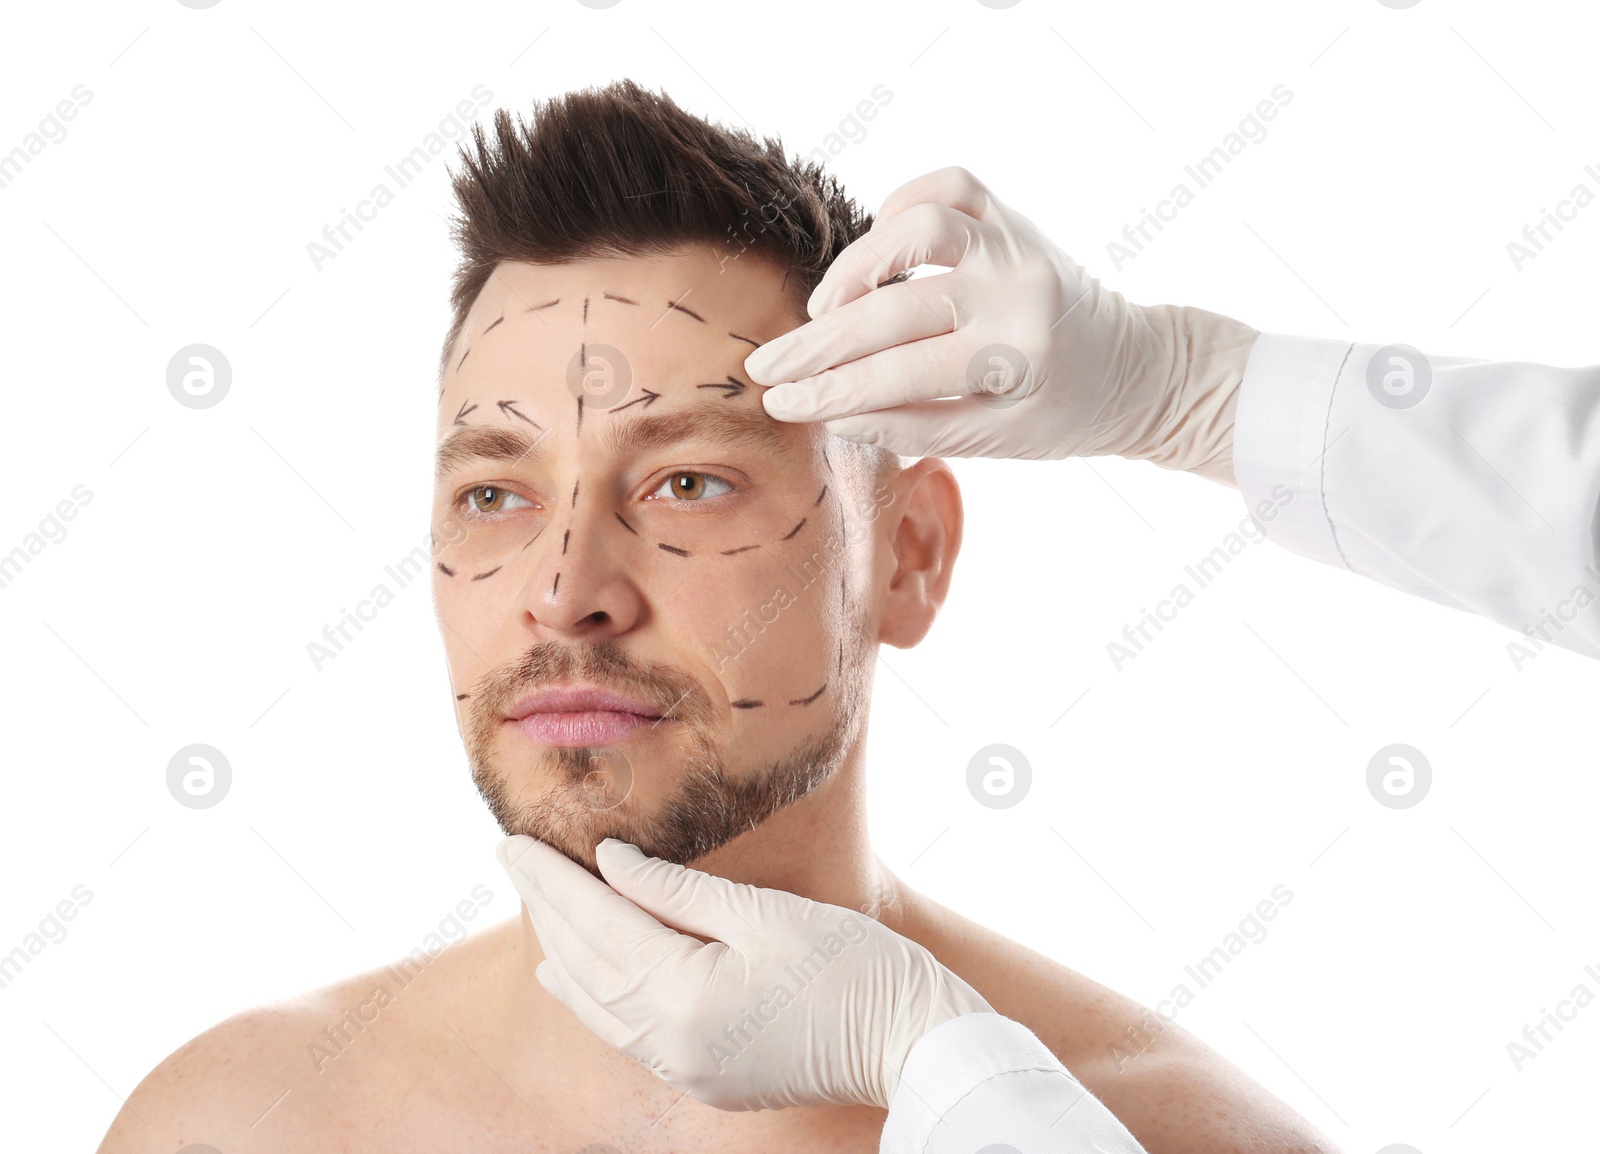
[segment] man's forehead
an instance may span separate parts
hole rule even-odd
[[[522,397],[569,384],[573,373],[587,374],[591,352],[608,372],[620,355],[634,381],[677,381],[692,375],[722,382],[730,375],[752,388],[741,367],[751,350],[802,322],[783,287],[783,270],[768,260],[718,258],[714,249],[701,248],[650,258],[606,258],[549,266],[506,261],[495,268],[468,314],[445,374],[441,411],[475,385],[519,385]]]

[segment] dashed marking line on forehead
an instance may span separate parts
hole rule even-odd
[[[505,320],[505,316],[503,312],[498,318],[485,328],[483,335],[486,335]]]
[[[702,323],[706,323],[704,317],[697,313],[680,304],[676,301],[669,301],[667,306],[668,310],[675,310],[683,313]],[[681,296],[679,300],[685,299]],[[687,291],[684,296],[688,295]]]
[[[668,315],[674,312],[681,312],[704,324],[704,318],[697,313],[679,304],[694,290],[690,287],[677,300],[668,302],[666,307],[661,314],[650,326],[653,329]]]
[[[638,301],[605,291],[602,296],[607,299],[631,305],[638,305]]]

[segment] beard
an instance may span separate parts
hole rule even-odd
[[[668,667],[636,665],[615,641],[603,640],[576,650],[551,642],[535,645],[516,663],[491,670],[480,682],[469,712],[467,751],[475,784],[505,835],[526,834],[551,845],[598,877],[593,847],[608,836],[632,843],[644,853],[680,865],[705,856],[808,794],[835,773],[856,733],[864,691],[853,665],[829,682],[836,697],[826,730],[758,768],[742,767],[730,774],[712,725],[713,705],[698,683]],[[632,796],[635,757],[625,744],[590,746],[538,746],[536,756],[553,772],[554,782],[530,802],[494,761],[494,746],[509,710],[528,690],[566,681],[581,681],[641,697],[680,725],[688,750],[649,755],[656,764],[681,755],[683,773],[654,813],[642,813]]]

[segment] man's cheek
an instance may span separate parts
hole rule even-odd
[[[723,609],[713,617],[708,639],[713,667],[733,701],[760,701],[770,717],[772,706],[784,706],[813,694],[826,678],[831,644],[822,628],[822,610],[837,580],[832,566],[801,565],[793,555],[769,565],[723,598]]]

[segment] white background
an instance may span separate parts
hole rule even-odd
[[[712,3],[469,3],[412,8],[225,0],[207,12],[156,1],[28,7],[6,17],[0,151],[18,144],[79,83],[93,98],[0,195],[7,372],[0,552],[18,544],[78,484],[94,498],[0,595],[6,671],[7,794],[0,815],[0,953],[16,945],[78,884],[94,898],[0,996],[0,1111],[7,1148],[92,1149],[123,1099],[162,1056],[224,1016],[403,955],[480,882],[496,895],[484,921],[516,910],[455,729],[426,582],[412,584],[319,673],[305,647],[427,534],[436,348],[447,323],[446,161],[438,160],[319,272],[305,248],[480,83],[504,106],[628,75],[690,108],[810,151],[881,83],[893,98],[831,163],[870,209],[903,180],[961,163],[1131,300],[1196,304],[1277,332],[1412,344],[1428,352],[1579,365],[1600,361],[1594,314],[1600,207],[1585,212],[1519,273],[1505,247],[1600,162],[1592,28],[1580,4],[1109,4],[811,3],[798,9]],[[1595,663],[1553,650],[1515,669],[1504,629],[1256,544],[1119,673],[1105,648],[1245,516],[1233,491],[1136,462],[957,462],[969,523],[944,619],[915,651],[883,650],[869,740],[875,846],[919,890],[1136,998],[1153,1004],[1279,883],[1294,901],[1178,1019],[1353,1152],[1405,1141],[1426,1153],[1575,1146],[1592,1129],[1600,1008],[1590,1007],[1518,1074],[1505,1046],[1600,963],[1593,852]],[[1270,128],[1120,273],[1105,248],[1280,83],[1294,94]],[[967,758],[992,741],[1025,751],[1035,785],[1015,809],[988,810],[966,792]],[[233,365],[232,391],[213,409],[182,408],[165,387],[168,359],[194,341],[217,346]],[[1364,785],[1368,758],[1393,741],[1425,751],[1435,783],[1414,809],[1380,807]],[[168,758],[195,741],[223,750],[235,777],[222,805],[190,811],[166,792]]]

